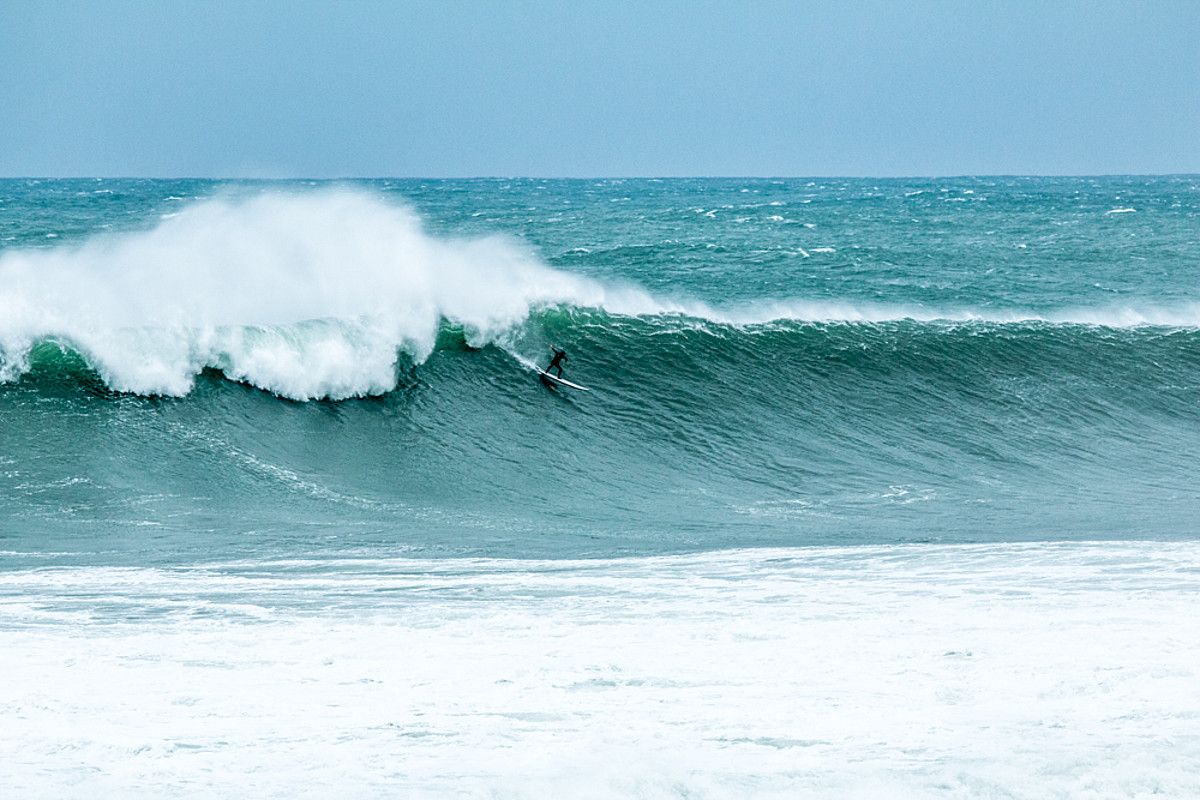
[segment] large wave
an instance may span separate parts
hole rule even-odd
[[[112,390],[148,395],[185,395],[206,367],[290,399],[340,398],[384,393],[394,388],[402,359],[421,364],[431,353],[445,323],[459,328],[470,345],[499,344],[517,355],[523,327],[538,310],[553,307],[592,309],[623,316],[665,316],[731,326],[759,326],[780,322],[842,322],[875,324],[898,321],[1134,327],[1147,326],[1200,327],[1200,306],[1082,309],[1052,311],[941,309],[829,301],[767,300],[719,308],[693,299],[657,297],[635,285],[594,280],[552,268],[524,243],[508,237],[444,238],[427,233],[415,211],[360,190],[334,189],[308,193],[269,192],[247,197],[226,196],[195,203],[151,230],[99,235],[83,243],[50,249],[10,251],[0,257],[0,380],[14,380],[28,371],[37,345],[49,342],[78,353]]]
[[[362,192],[333,190],[309,194],[268,193],[248,198],[227,197],[196,203],[149,231],[98,236],[78,246],[6,253],[0,260],[0,377],[10,380],[26,370],[31,346],[52,339],[80,353],[113,389],[143,394],[185,395],[202,368],[214,367],[233,377],[291,398],[340,397],[386,391],[394,386],[397,355],[403,351],[419,362],[430,354],[443,319],[461,325],[473,342],[489,342],[525,318],[534,306],[556,303],[603,306],[618,292],[618,305],[640,302],[637,290],[620,290],[549,268],[518,241],[501,237],[450,239],[428,235],[414,212]]]

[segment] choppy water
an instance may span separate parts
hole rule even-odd
[[[1196,762],[1195,635],[1183,621],[1194,602],[1200,420],[1200,178],[874,180],[380,181],[336,184],[102,180],[0,182],[0,632],[13,680],[0,693],[0,711],[20,722],[0,744],[27,795],[63,796],[71,785],[118,795],[155,786],[226,794],[230,784],[203,772],[223,763],[232,781],[298,753],[319,761],[347,751],[354,768],[279,774],[248,784],[281,796],[380,790],[475,796],[1048,796],[1195,795]],[[554,343],[569,350],[568,374],[592,393],[552,392],[530,371]],[[78,741],[77,728],[120,717],[121,736]],[[1111,752],[1134,748],[1137,768],[1113,771]],[[339,709],[334,733],[314,707]],[[829,761],[875,763],[862,772]],[[49,767],[65,748],[69,769]]]

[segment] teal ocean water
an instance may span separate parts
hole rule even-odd
[[[1178,536],[1191,534],[1200,509],[1193,454],[1200,449],[1200,193],[1195,178],[871,180],[386,181],[331,185],[181,181],[7,181],[0,185],[0,415],[5,420],[0,511],[7,550],[75,552],[98,561],[326,552],[453,554],[550,557],[649,554],[749,546]],[[546,359],[551,342],[569,350],[568,376],[596,390],[587,396],[547,392],[526,366]]]
[[[1200,645],[1189,621],[1200,593],[1200,481],[1200,177],[232,182],[228,180],[0,180],[0,655],[1,771],[22,796],[537,797],[1186,797],[1200,795],[1196,684]],[[553,343],[567,350],[566,376],[593,391],[550,390],[536,379]]]

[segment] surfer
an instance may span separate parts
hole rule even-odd
[[[552,370],[556,370],[558,378],[562,378],[563,370],[561,363],[567,359],[565,350],[562,350],[551,344],[550,348],[555,354],[545,370],[547,374]]]

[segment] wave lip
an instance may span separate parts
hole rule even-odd
[[[721,308],[696,301],[659,302],[654,309],[624,308],[618,305],[604,309],[633,316],[670,315],[690,317],[709,322],[745,327],[783,323],[822,323],[875,324],[902,322],[933,323],[980,323],[994,325],[1026,325],[1030,324],[1067,325],[1120,329],[1141,328],[1200,329],[1200,303],[1185,303],[1172,306],[1139,305],[1039,310],[1021,309],[991,309],[967,307],[933,308],[911,305],[900,305],[846,301],[793,299],[789,300],[763,300]]]

